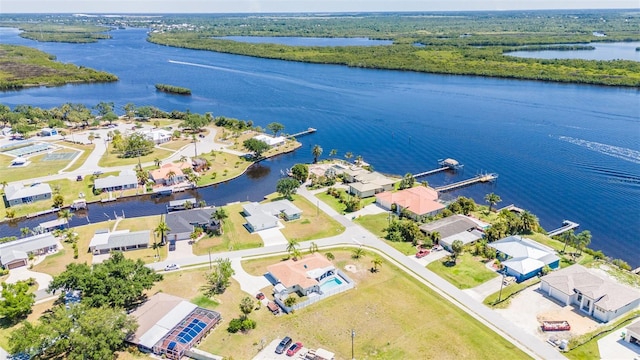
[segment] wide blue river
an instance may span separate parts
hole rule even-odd
[[[113,101],[121,113],[123,104],[152,105],[168,111],[176,109],[252,120],[262,126],[274,121],[283,123],[288,133],[314,126],[319,132],[302,139],[304,147],[294,153],[264,162],[239,179],[179,197],[196,196],[212,204],[251,199],[256,200],[273,191],[281,170],[297,162],[312,161],[310,150],[315,143],[323,146],[325,157],[334,147],[342,157],[346,151],[361,155],[379,171],[394,174],[415,173],[435,168],[437,159],[453,157],[465,165],[464,172],[440,174],[423,179],[436,186],[469,178],[480,172],[497,172],[500,176],[496,184],[476,185],[448,194],[470,196],[482,204],[485,193],[494,192],[502,197],[501,207],[511,203],[534,212],[547,230],[560,226],[563,219],[574,220],[593,233],[592,248],[604,250],[610,256],[624,259],[633,266],[640,266],[640,110],[640,95],[636,89],[606,87],[361,69],[270,60],[161,46],[147,43],[145,29],[113,30],[113,39],[93,44],[70,44],[40,43],[20,38],[15,29],[0,29],[0,42],[32,46],[55,55],[60,60],[111,72],[121,79],[116,83],[43,88],[0,93],[0,102],[10,106],[25,104],[49,108],[68,102],[81,102],[91,106],[101,101]],[[162,212],[165,200],[143,199],[91,206],[88,219],[75,218],[73,224],[101,221],[123,210],[128,217]],[[155,91],[155,82],[189,87],[193,93],[192,97],[174,96]],[[19,227],[35,225],[56,215],[12,225],[0,225],[2,235],[19,233]]]

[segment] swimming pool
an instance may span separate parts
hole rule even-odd
[[[334,277],[326,281],[320,285],[320,289],[323,293],[334,288],[339,286],[343,284],[344,280],[345,279],[342,279],[337,276]]]

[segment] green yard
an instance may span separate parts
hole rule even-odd
[[[239,203],[223,207],[229,217],[223,223],[223,227],[224,231],[222,235],[218,236],[206,236],[196,242],[193,246],[193,252],[197,255],[202,255],[207,254],[210,250],[212,253],[260,247],[264,245],[259,235],[250,233],[247,230],[243,225],[246,222],[241,214],[243,205]]]
[[[497,276],[496,272],[487,269],[482,259],[475,257],[468,253],[464,253],[458,257],[457,263],[453,266],[447,266],[446,258],[441,261],[434,261],[427,265],[427,268],[460,289],[466,289],[475,287]]]
[[[383,230],[389,226],[389,213],[379,213],[381,214],[369,215],[364,215],[357,218],[354,221],[385,241],[388,244],[405,255],[415,254],[417,251],[415,246],[410,242],[394,242],[385,239],[386,232]]]
[[[316,197],[331,207],[339,213],[343,214],[347,213],[345,204],[340,202],[339,199],[327,194],[325,192],[321,192],[317,194],[316,193]],[[361,200],[361,208],[371,204],[375,203],[376,197],[370,197]],[[338,189],[342,197],[348,197],[352,195],[347,194],[346,190],[342,189]]]
[[[137,165],[140,160],[141,163],[152,162],[156,158],[164,159],[170,156],[173,152],[171,151],[157,148],[153,148],[153,150],[149,155],[141,156],[139,160],[138,157],[124,158],[119,157],[118,154],[113,152],[114,150],[113,146],[110,142],[108,149],[99,161],[98,165],[102,167],[109,167],[129,165]]]
[[[300,219],[292,221],[280,220],[285,226],[281,231],[284,236],[288,239],[295,239],[299,241],[304,241],[335,236],[345,231],[343,226],[323,212],[318,210],[317,205],[313,204],[303,197],[299,195],[293,195],[293,204],[303,211]],[[272,194],[271,197],[272,201],[282,199]]]
[[[261,338],[268,342],[276,338],[287,335],[311,348],[322,347],[336,353],[336,358],[345,359],[351,357],[350,329],[356,330],[355,353],[356,358],[377,359],[480,359],[491,358],[522,359],[528,357],[510,343],[390,263],[384,262],[379,273],[369,273],[370,258],[366,257],[357,261],[351,260],[351,250],[334,249],[335,264],[341,268],[348,264],[355,264],[357,273],[348,273],[356,282],[356,288],[331,297],[292,314],[275,317],[263,308],[252,313],[249,317],[257,321],[257,328],[246,334],[230,334],[226,332],[229,320],[240,315],[238,305],[242,297],[247,296],[234,281],[223,295],[216,297],[215,302],[202,299],[200,285],[204,285],[204,275],[209,269],[197,269],[167,274],[162,282],[155,289],[176,295],[205,302],[223,315],[223,322],[199,345],[200,349],[223,356],[241,359],[248,359],[257,354]],[[255,275],[263,275],[267,265],[280,261],[282,256],[273,258],[243,261],[246,270]],[[418,312],[423,314],[418,322],[415,317]]]
[[[46,176],[56,174],[68,164],[70,160],[58,160],[44,161],[43,159],[47,154],[42,154],[29,157],[28,159],[31,163],[25,166],[17,167],[9,167],[14,158],[10,156],[0,153],[0,167],[3,181],[11,182],[30,179],[36,177],[33,175],[42,176]]]

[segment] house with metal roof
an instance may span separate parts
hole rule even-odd
[[[151,297],[130,314],[138,324],[137,330],[127,341],[137,346],[140,350],[170,359],[180,359],[188,353],[192,347],[201,341],[222,319],[219,313],[199,307],[185,299],[160,292]]]
[[[220,225],[219,220],[213,219],[212,216],[215,212],[215,208],[207,208],[201,209],[196,209],[186,210],[167,213],[165,221],[170,230],[165,235],[166,241],[177,241],[190,239],[190,236],[197,226],[205,231],[215,231],[219,229]]]
[[[286,139],[285,137],[281,136],[274,137],[266,134],[261,134],[253,137],[254,139],[265,142],[265,143],[271,147],[277,146],[281,145],[285,143]]]
[[[288,200],[277,200],[279,201],[270,202],[262,204],[255,202],[250,203],[243,206],[243,213],[247,222],[245,225],[250,232],[254,232],[271,228],[278,227],[280,218],[289,221],[298,219],[301,217],[302,211],[294,205]]]
[[[548,266],[552,269],[558,269],[560,258],[556,255],[555,250],[551,248],[529,239],[515,235],[487,244],[496,250],[498,256],[506,270],[507,275],[515,277],[518,282],[523,281],[539,274],[543,267]]]
[[[89,245],[89,250],[94,254],[106,254],[112,251],[123,251],[134,250],[148,247],[150,242],[151,230],[146,230],[131,232],[128,230],[122,230],[110,232],[105,229],[96,231]]]
[[[21,204],[44,200],[51,199],[52,195],[51,187],[46,183],[37,183],[27,187],[26,187],[21,184],[8,185],[5,189],[5,195],[4,193],[5,200],[9,207]]]
[[[540,289],[542,293],[561,302],[566,305],[574,305],[580,311],[602,322],[608,322],[640,306],[640,292],[630,287],[618,283],[608,278],[602,277],[580,265],[575,264],[563,269],[549,273],[541,278]]]
[[[29,257],[31,255],[43,255],[56,252],[58,248],[59,242],[51,233],[46,233],[0,244],[0,263],[4,269],[11,269],[23,266],[27,266]]]
[[[118,176],[111,175],[103,178],[98,178],[94,180],[94,189],[101,191],[113,191],[137,188],[138,184],[138,179],[136,173],[132,170],[128,169],[126,170],[122,170]]]

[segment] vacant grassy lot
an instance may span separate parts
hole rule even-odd
[[[357,218],[354,221],[373,233],[379,238],[383,238],[387,233],[383,230],[388,227],[389,223],[389,215],[385,213],[379,213],[381,214],[369,215],[364,215]]]
[[[200,175],[200,180],[198,183],[199,186],[204,186],[218,183],[232,179],[243,173],[252,163],[239,156],[221,151],[211,151],[213,152],[200,154],[199,156],[210,161],[211,165],[210,169]]]
[[[167,143],[161,144],[158,146],[164,149],[168,149],[176,151],[182,148],[187,145],[192,143],[192,140],[186,139],[180,139],[176,140],[173,140]]]
[[[43,161],[42,159],[46,154],[37,155],[27,158],[31,163],[26,166],[18,167],[9,167],[14,158],[0,153],[0,170],[2,174],[2,180],[10,183],[15,181],[26,180],[36,177],[51,175],[56,174],[68,164],[70,160],[61,160]],[[67,149],[63,152],[71,152],[71,150]]]
[[[347,213],[346,209],[346,205],[340,202],[339,199],[325,193],[327,192],[322,192],[317,194],[316,193],[316,197],[330,206],[339,213],[343,214]],[[375,203],[375,197],[370,197],[361,200],[361,207],[364,207],[373,203]],[[338,191],[341,195],[341,197],[347,198],[352,195],[347,194],[346,190],[342,189],[338,189]]]
[[[369,270],[371,257],[365,257],[357,261],[351,259],[349,250],[333,249],[332,253],[336,256],[335,264],[341,268],[348,264],[356,265],[357,273],[348,273],[356,282],[356,288],[334,296],[289,315],[274,317],[265,308],[254,312],[249,316],[257,321],[257,328],[247,334],[227,334],[226,328],[230,319],[239,316],[238,304],[245,295],[234,281],[223,295],[216,297],[218,304],[214,308],[222,314],[224,322],[204,340],[199,347],[212,353],[247,360],[256,354],[261,340],[270,341],[277,337],[288,335],[310,347],[323,347],[335,352],[338,359],[345,359],[351,357],[350,329],[356,329],[355,352],[357,358],[378,359],[474,359],[497,358],[513,359],[526,358],[525,354],[484,326],[391,264],[384,262],[379,273],[373,274]],[[165,292],[189,298],[199,297],[199,284],[203,284],[206,268],[164,275],[166,279],[155,287]],[[242,262],[246,270],[255,275],[264,273],[266,266],[281,260],[281,256],[269,259],[261,259]],[[420,320],[416,321],[416,313],[421,313]]]
[[[313,204],[303,197],[298,195],[292,195],[293,204],[303,211],[300,219],[293,221],[281,221],[286,226],[281,231],[287,239],[295,239],[299,241],[303,241],[334,236],[344,232],[345,228],[322,211],[318,211],[317,205]],[[283,199],[277,194],[270,194],[267,201],[274,201]]]
[[[138,164],[138,157],[127,158],[123,158],[119,157],[117,153],[114,153],[114,147],[110,142],[108,149],[99,161],[98,165],[102,167],[108,167],[130,165],[134,165]],[[153,150],[150,154],[140,157],[140,162],[143,163],[148,162],[152,162],[156,158],[164,159],[171,155],[173,152],[171,151],[157,148],[153,148]]]
[[[199,255],[207,254],[210,249],[211,253],[260,247],[264,245],[259,235],[250,233],[246,229],[243,225],[246,222],[241,214],[242,210],[242,204],[234,204],[232,205],[223,207],[227,213],[228,217],[223,224],[224,233],[220,236],[205,237],[201,239],[193,245],[193,250],[194,254]]]
[[[496,273],[486,268],[484,263],[481,258],[475,257],[467,253],[465,253],[458,257],[458,262],[453,266],[448,266],[446,260],[430,262],[427,268],[457,287],[461,289],[468,289],[479,285],[499,275]]]

